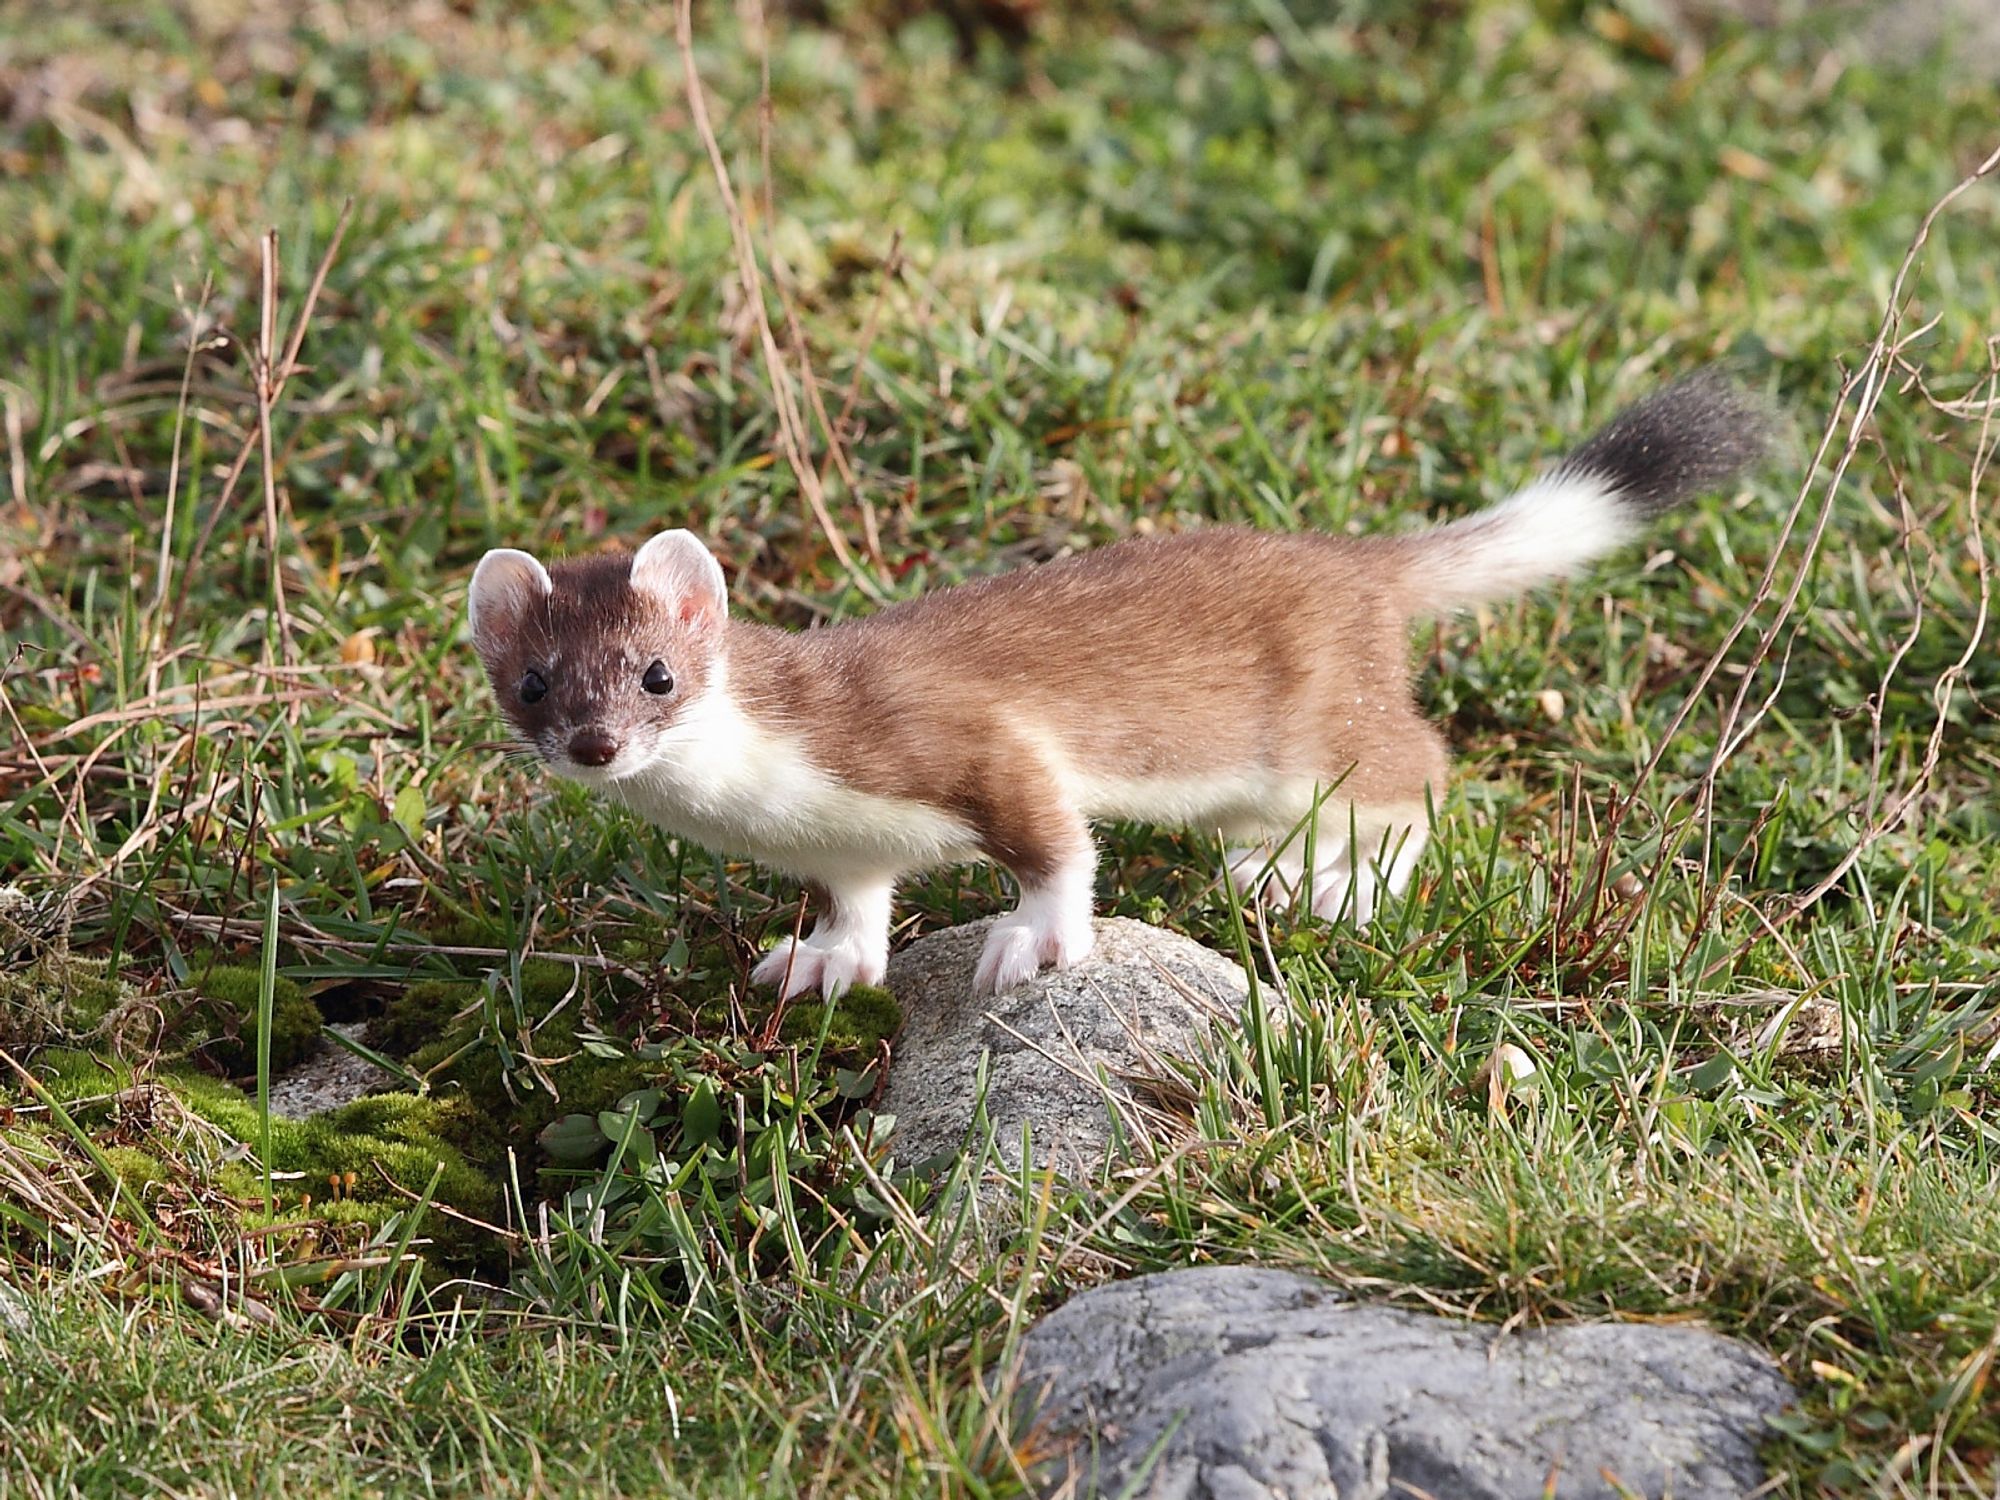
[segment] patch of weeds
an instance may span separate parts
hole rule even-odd
[[[518,1283],[550,1305],[608,1308],[627,1295],[635,1273],[662,1307],[705,1300],[718,1277],[812,1273],[827,1246],[887,1224],[892,1209],[870,1184],[888,1172],[893,1117],[877,1115],[866,1103],[880,1084],[876,1070],[803,1068],[797,1052],[770,1054],[684,1041],[641,1049],[661,1079],[594,1114],[573,1113],[551,1123],[539,1137],[550,1162],[543,1179],[557,1188],[570,1183],[550,1216],[559,1233],[539,1248]],[[896,1189],[920,1198],[915,1180],[897,1179]]]
[[[527,1145],[554,1116],[569,1108],[599,1109],[645,1081],[646,1068],[628,1049],[605,1039],[586,996],[587,982],[573,966],[546,960],[527,960],[512,974],[494,970],[482,981],[427,981],[413,986],[388,1007],[377,1032],[391,1051],[416,1044],[406,1055],[408,1063],[445,1097],[463,1097],[494,1147]],[[598,1045],[586,1046],[585,1037],[598,1038]]]
[[[15,885],[0,886],[0,1046],[23,1051],[51,1042],[79,1040],[104,1030],[132,1000],[132,990],[101,961],[70,952],[67,893],[55,890],[37,898]]]

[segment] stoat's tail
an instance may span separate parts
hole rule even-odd
[[[1411,613],[1439,612],[1513,595],[1571,574],[1638,535],[1647,523],[1677,504],[1721,487],[1763,454],[1769,440],[1769,415],[1757,401],[1711,368],[1680,381],[1630,407],[1528,486],[1480,513],[1433,529],[1401,543],[1405,596]]]

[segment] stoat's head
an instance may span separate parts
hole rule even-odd
[[[510,549],[489,550],[474,572],[469,599],[473,640],[502,712],[518,735],[557,773],[597,785],[644,771],[688,717],[718,679],[728,597],[720,566],[705,546],[685,529],[652,537],[636,554],[613,553],[563,561],[547,568],[526,552]]]

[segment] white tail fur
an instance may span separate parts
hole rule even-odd
[[[1439,612],[1509,597],[1542,584],[1571,576],[1639,534],[1643,519],[1621,503],[1617,489],[1600,475],[1555,470],[1482,513],[1437,528],[1408,543],[1411,555],[1404,576],[1411,588],[1413,612]]]
[[[1569,576],[1638,535],[1648,522],[1683,501],[1724,486],[1764,453],[1771,432],[1768,414],[1761,404],[1712,368],[1680,381],[1626,409],[1553,468],[1499,505],[1401,543],[1406,605],[1411,613],[1435,612],[1505,597]]]

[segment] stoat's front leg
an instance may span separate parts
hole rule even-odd
[[[975,994],[1000,994],[1047,968],[1067,968],[1089,955],[1095,939],[1092,925],[1094,857],[1086,841],[1084,852],[1040,877],[1020,876],[1021,894],[1017,908],[993,922],[975,973]]]
[[[980,834],[986,851],[1010,870],[1020,887],[1017,908],[997,919],[990,929],[974,976],[976,994],[1000,994],[1048,967],[1066,968],[1087,956],[1095,942],[1092,921],[1095,852],[1085,817],[1061,797],[1053,776],[1026,774],[1026,767],[1015,766],[1009,789],[1014,795],[982,810]]]
[[[855,984],[881,984],[886,974],[893,882],[890,878],[868,875],[828,883],[823,887],[823,908],[811,933],[803,939],[784,938],[754,967],[752,983],[777,987],[783,999],[817,988],[829,999],[837,998]]]
[[[974,974],[976,994],[1002,993],[1048,967],[1063,968],[1082,960],[1093,947],[1092,907],[1095,853],[1085,817],[1061,795],[1058,780],[1032,755],[1004,746],[990,753],[967,779],[968,795],[950,811],[965,824],[980,853],[1007,867],[1020,888],[1018,906],[992,924]],[[894,877],[872,874],[820,879],[822,914],[808,937],[782,940],[752,970],[753,983],[778,987],[785,998],[816,988],[832,998],[857,983],[880,983],[885,974]]]

